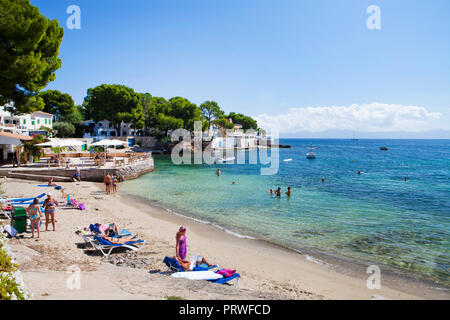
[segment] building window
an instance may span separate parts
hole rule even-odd
[[[26,119],[23,119],[23,124],[26,125]]]
[[[31,124],[34,126],[35,125],[35,121],[31,121]]]
[[[47,119],[45,119],[45,124],[47,124]]]
[[[40,123],[40,119],[37,119],[37,123],[39,126]]]

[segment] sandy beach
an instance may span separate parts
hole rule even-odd
[[[413,282],[384,278],[382,273],[381,290],[368,290],[366,283],[368,276],[365,266],[356,267],[345,274],[326,264],[312,261],[303,255],[259,240],[240,238],[212,226],[196,222],[188,218],[171,214],[166,211],[130,197],[120,192],[113,195],[106,195],[102,184],[88,182],[59,184],[74,198],[85,203],[87,210],[83,211],[65,206],[65,200],[59,191],[38,187],[36,182],[11,179],[3,179],[2,188],[6,197],[28,197],[51,191],[60,203],[56,213],[56,231],[45,231],[44,225],[39,240],[31,239],[31,233],[25,233],[23,239],[9,239],[9,245],[16,257],[26,285],[36,300],[63,299],[164,299],[170,297],[179,297],[183,299],[329,299],[449,299],[448,290],[439,290]],[[241,276],[237,286],[220,285],[202,281],[191,281],[168,277],[167,268],[162,261],[164,256],[175,256],[175,233],[181,224],[187,227],[188,258],[195,253],[205,256],[208,260],[225,268],[236,269]],[[114,265],[95,251],[81,248],[77,245],[83,242],[81,237],[75,234],[75,228],[97,222],[107,224],[115,221],[118,225],[142,236],[147,242],[145,247],[137,253],[114,251],[112,257],[124,256],[137,262],[135,267]],[[70,270],[80,270],[80,287],[70,289],[66,283],[72,274]]]

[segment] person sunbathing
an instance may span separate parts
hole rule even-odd
[[[177,257],[173,257],[173,259],[177,260],[177,261],[183,269],[185,271],[192,271],[196,265],[197,267],[203,263],[207,265],[209,267],[214,266],[208,262],[205,258],[199,255],[195,254],[191,259],[191,261],[184,260]]]
[[[102,235],[102,236],[106,236],[111,237],[117,236],[121,237],[121,235],[119,231],[119,228],[117,224],[113,222],[113,223],[108,226],[98,223],[95,224],[98,228]]]
[[[114,244],[125,244],[129,242],[134,242],[144,240],[138,236],[139,235],[131,236],[125,236],[118,238],[114,237],[110,237],[103,235],[102,234],[101,238],[110,242]]]

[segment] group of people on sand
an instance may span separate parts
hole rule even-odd
[[[46,231],[48,231],[48,227],[50,220],[53,227],[53,231],[56,231],[55,224],[55,214],[56,208],[59,204],[57,200],[53,198],[52,194],[48,193],[46,199],[43,204],[44,212],[42,212],[38,197],[34,199],[32,204],[27,208],[27,212],[31,223],[31,228],[32,238],[34,238],[35,229],[37,232],[37,238],[41,237],[40,236],[40,225],[43,214],[45,215],[45,221]]]
[[[116,193],[119,182],[122,182],[123,180],[122,178],[112,174],[108,173],[106,174],[104,178],[104,182],[107,194]]]

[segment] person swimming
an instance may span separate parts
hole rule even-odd
[[[275,193],[274,192],[273,189],[270,189],[269,192],[271,194]]]
[[[326,182],[325,181],[324,177],[323,179],[322,177],[322,183]]]

